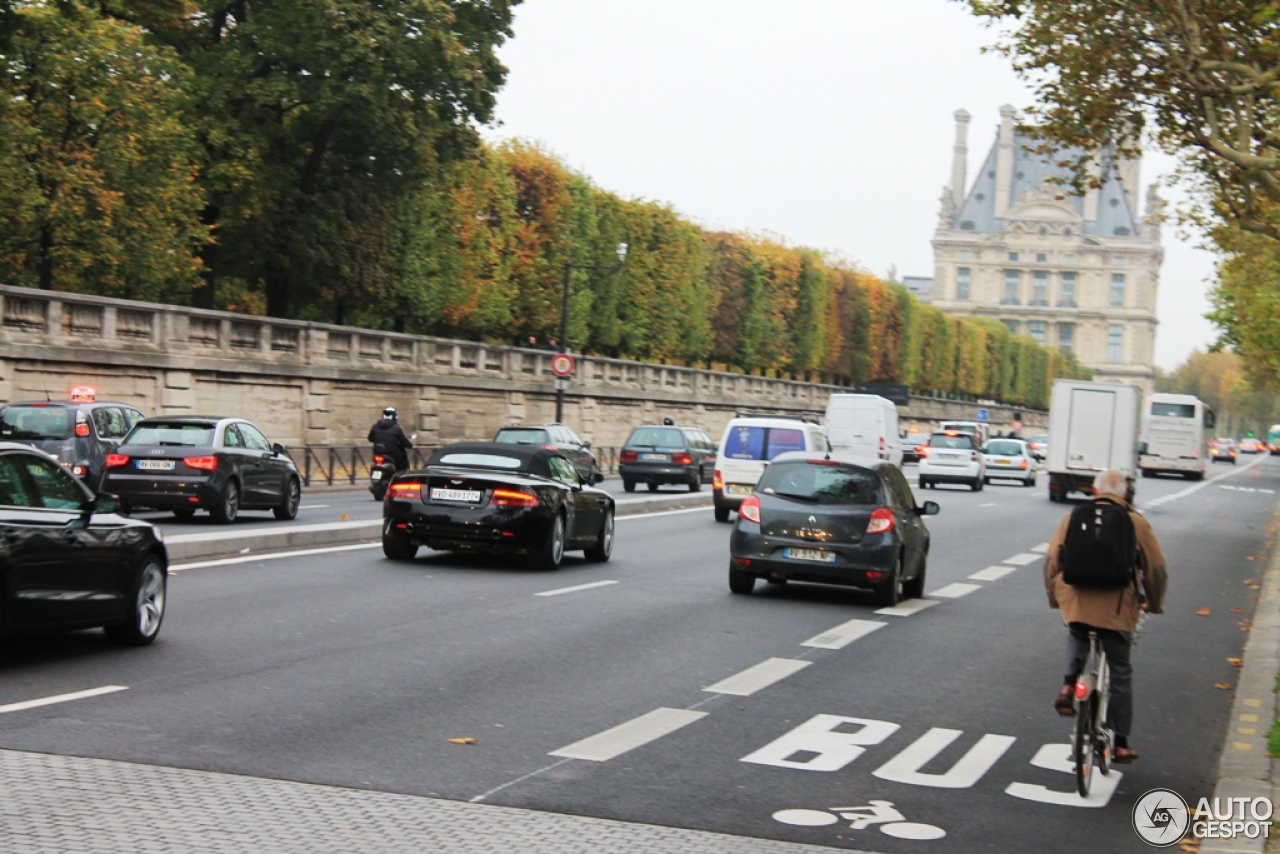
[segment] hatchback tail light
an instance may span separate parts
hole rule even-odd
[[[894,518],[891,510],[884,507],[879,507],[872,511],[865,533],[870,534],[884,533],[890,531],[894,528]]]
[[[1028,462],[1026,458],[1022,458],[1019,465],[1021,469],[1028,469]]]
[[[715,469],[713,476],[713,489],[723,491],[723,478],[721,470]]]
[[[619,462],[626,463],[636,462],[638,459],[638,452],[634,451],[624,450],[619,454]]]
[[[538,506],[538,498],[532,493],[514,489],[498,488],[493,490],[489,502],[489,506],[513,508],[530,508]]]
[[[689,453],[681,452],[676,452],[671,455],[672,463],[678,465],[692,465],[693,463],[692,457]]]
[[[917,455],[922,458],[928,456],[929,446],[925,445],[917,447]]]
[[[78,423],[75,428],[75,435],[78,437],[88,437],[90,434],[90,429],[88,423]]]
[[[184,464],[193,469],[208,471],[214,471],[217,466],[217,458],[214,456],[198,456],[185,458],[183,459]]]
[[[879,439],[879,449],[882,453],[886,448],[886,440],[882,435]]]
[[[395,482],[390,485],[386,496],[391,499],[401,499],[412,500],[421,498],[422,488],[422,483],[417,481],[411,481],[407,482]]]
[[[976,451],[971,451],[971,461],[976,461],[978,460],[978,456]]]
[[[741,518],[757,524],[761,524],[761,508],[759,498],[753,495],[746,498],[739,507],[738,513]]]
[[[122,467],[128,464],[130,460],[129,456],[116,453],[109,453],[106,457],[105,465],[108,468]]]

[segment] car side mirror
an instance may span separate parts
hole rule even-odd
[[[583,441],[581,447],[584,449],[591,449],[593,444],[589,441]]]
[[[276,443],[272,446],[275,454],[279,456],[287,456],[287,451],[285,447],[280,443]]]
[[[1147,442],[1141,442],[1138,446],[1138,455],[1148,455],[1148,447],[1149,447]]]
[[[101,493],[97,495],[85,505],[85,517],[91,516],[98,513],[107,514],[129,515],[129,503],[114,494]]]
[[[590,481],[592,485],[597,485],[605,481],[605,477],[604,472],[596,471],[591,474]]]
[[[916,512],[922,516],[928,516],[937,515],[940,511],[940,506],[934,501],[926,501],[922,507],[918,508]]]

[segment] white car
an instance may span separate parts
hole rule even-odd
[[[972,434],[953,431],[932,433],[927,445],[922,445],[919,449],[922,455],[918,465],[918,483],[921,488],[935,487],[941,483],[968,484],[973,491],[981,491],[985,483],[986,473],[986,461]]]
[[[714,476],[714,515],[718,522],[727,522],[731,511],[736,511],[745,499],[754,493],[756,485],[770,461],[782,453],[793,451],[818,452],[824,453],[830,450],[825,431],[817,423],[806,419],[778,416],[740,416],[729,421],[718,447]]]
[[[986,468],[986,483],[999,479],[1010,479],[1020,481],[1023,486],[1031,487],[1035,485],[1037,470],[1037,464],[1028,442],[1019,439],[1007,438],[996,438],[989,442],[984,452]]]

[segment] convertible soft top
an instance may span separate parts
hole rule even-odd
[[[427,462],[427,466],[447,466],[453,468],[480,468],[523,473],[549,478],[553,476],[549,460],[556,457],[568,460],[559,450],[535,446],[490,442],[467,442],[447,445],[434,451]],[[485,457],[514,461],[516,465],[501,465],[496,460],[491,464],[485,464]]]

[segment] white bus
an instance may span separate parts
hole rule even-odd
[[[1139,467],[1143,477],[1150,477],[1160,473],[1180,474],[1194,480],[1203,480],[1208,462],[1208,443],[1215,425],[1215,414],[1199,399],[1191,395],[1156,393],[1147,398],[1144,411]]]

